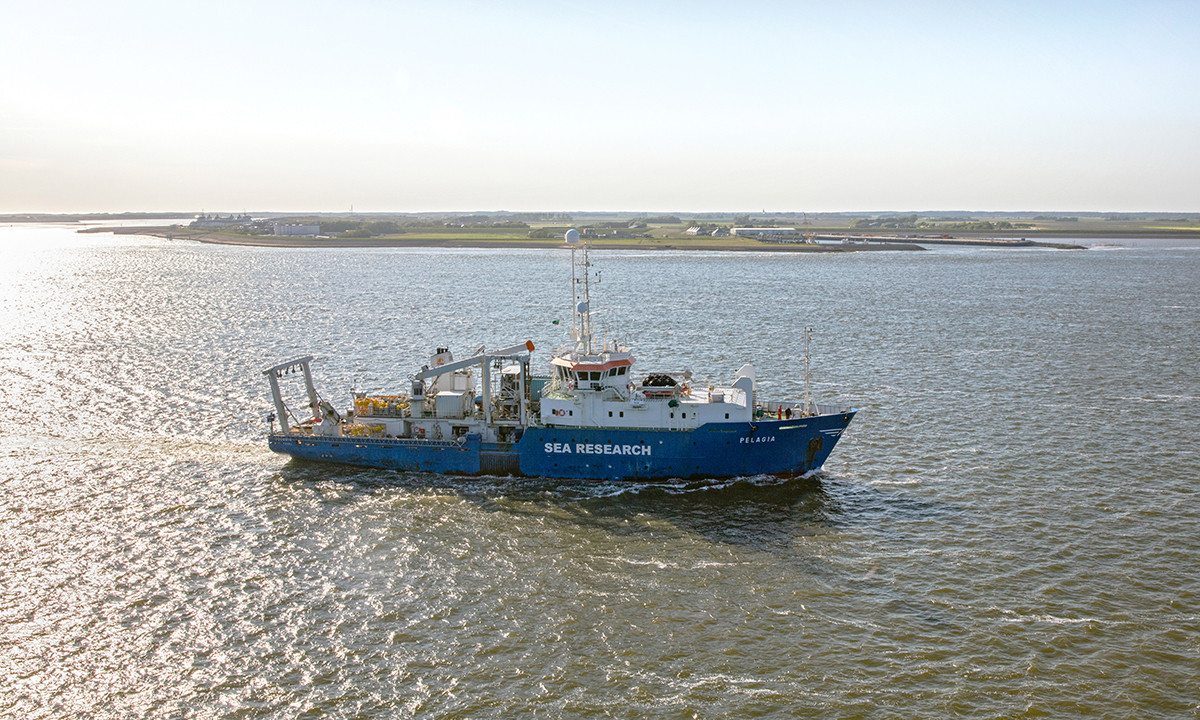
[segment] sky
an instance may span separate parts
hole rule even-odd
[[[338,2],[73,2],[6,0],[0,6],[0,212],[245,211],[914,211],[1200,211],[1200,2],[921,2],[702,2],[505,2],[345,0]]]

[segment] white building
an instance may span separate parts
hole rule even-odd
[[[252,223],[252,219],[250,215],[246,214],[222,216],[218,214],[201,214],[194,219],[190,226],[193,227],[238,227],[247,226]]]
[[[731,234],[737,236],[760,238],[798,237],[799,234],[795,228],[785,228],[771,227],[769,228],[732,228]]]
[[[283,224],[277,223],[274,226],[274,236],[310,237],[314,237],[318,235],[320,231],[320,225]]]

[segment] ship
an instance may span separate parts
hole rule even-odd
[[[640,371],[631,346],[609,339],[597,340],[591,308],[592,268],[588,245],[573,228],[563,236],[571,251],[572,322],[569,342],[551,353],[549,375],[531,373],[532,340],[489,351],[485,347],[460,360],[446,347],[439,347],[399,391],[388,394],[352,391],[351,403],[343,413],[317,393],[312,374],[313,356],[299,357],[265,369],[274,405],[268,436],[269,449],[293,458],[403,471],[464,475],[513,475],[575,480],[624,481],[802,475],[820,469],[856,413],[854,407],[813,403],[808,382],[810,329],[805,330],[804,398],[795,401],[760,399],[754,365],[746,362],[723,384],[698,380],[690,371]],[[303,378],[303,395],[291,406],[284,402],[283,385],[288,376]]]

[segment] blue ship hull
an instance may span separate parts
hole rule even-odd
[[[458,475],[505,474],[588,480],[647,480],[700,477],[713,478],[767,474],[775,475],[805,473],[820,468],[855,414],[852,410],[841,413],[790,419],[764,419],[753,422],[708,423],[693,430],[673,430],[555,427],[530,427],[516,443],[485,443],[474,433],[455,441],[381,438],[332,437],[276,433],[269,436],[270,449],[297,458],[406,471],[423,471]]]

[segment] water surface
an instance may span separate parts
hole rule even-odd
[[[215,246],[131,236],[78,235],[69,227],[0,227],[0,406],[6,419],[0,442],[0,714],[29,718],[586,717],[1197,717],[1200,713],[1200,497],[1200,249],[1129,246],[1070,252],[941,248],[925,252],[820,255],[596,252],[598,323],[634,347],[642,369],[687,370],[725,382],[743,361],[756,363],[763,395],[798,400],[803,394],[803,327],[814,326],[813,391],[821,400],[853,404],[861,411],[821,474],[803,479],[620,485],[503,478],[458,479],[288,461],[264,448],[269,396],[261,368],[309,352],[321,391],[343,407],[352,388],[398,390],[438,344],[463,352],[533,339],[543,364],[569,321],[569,255],[552,250],[284,250]]]

